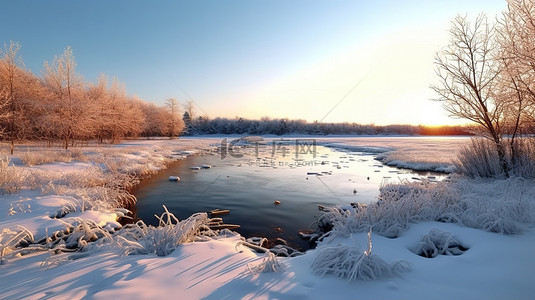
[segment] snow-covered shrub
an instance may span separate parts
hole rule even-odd
[[[511,173],[512,175],[524,178],[535,178],[535,140],[533,137],[527,138],[517,139],[513,146],[514,148],[514,154],[511,148]]]
[[[318,253],[314,259],[311,266],[314,273],[323,276],[330,274],[342,278],[348,279],[349,281],[358,280],[375,280],[392,276],[409,268],[409,264],[403,261],[398,261],[391,264],[387,263],[377,255],[372,252],[371,229],[368,234],[368,246],[367,250],[363,251],[359,248],[357,244],[351,246],[338,244],[333,246],[328,244],[317,248]]]
[[[474,178],[478,178],[495,177],[499,178],[504,176],[500,162],[496,146],[492,141],[482,138],[473,138],[470,145],[461,148],[457,157],[454,162],[457,170],[464,175]],[[503,141],[503,145],[506,150],[506,161],[510,175],[526,178],[535,178],[535,140],[531,137],[525,137],[523,138],[518,138],[512,144],[507,140]]]
[[[326,235],[347,237],[350,233],[367,231],[370,227],[376,233],[386,237],[393,238],[397,237],[409,227],[410,223],[427,220],[435,220],[446,210],[448,206],[458,201],[458,195],[449,185],[426,182],[403,182],[399,184],[389,184],[381,187],[378,201],[365,206],[357,206],[343,209],[339,207],[325,207],[318,220],[319,223],[331,223],[334,229]]]
[[[215,232],[211,231],[207,225],[210,221],[206,213],[197,213],[182,221],[180,221],[164,207],[165,211],[159,218],[159,227],[147,226],[144,222],[140,221],[135,224],[124,226],[121,230],[116,233],[114,238],[116,247],[123,255],[142,254],[154,253],[159,256],[165,256],[170,254],[178,245],[191,242],[211,236],[215,236]]]
[[[398,236],[409,227],[411,223],[426,221],[435,221],[455,223],[492,232],[508,234],[514,234],[522,232],[529,224],[535,224],[535,186],[532,181],[520,178],[512,178],[505,180],[473,180],[465,178],[456,178],[450,182],[420,182],[396,184],[391,184],[381,187],[379,200],[366,206],[354,207],[325,207],[319,216],[318,223],[327,223],[332,225],[332,230],[324,235],[321,239],[326,240],[339,236],[346,237],[355,232],[363,232],[372,227],[374,232],[383,236],[393,238]]]
[[[106,230],[91,220],[75,218],[69,223],[62,221],[67,227],[64,231],[58,231],[45,238],[44,246],[40,248],[35,246],[29,251],[48,250],[50,254],[41,264],[41,267],[49,269],[60,265],[66,262],[89,256],[93,251],[102,249],[102,245],[110,245],[113,241],[113,236]],[[24,252],[24,249],[19,250]],[[68,253],[66,256],[64,253]]]
[[[459,181],[456,185],[463,195],[462,199],[457,205],[450,207],[450,215],[456,214],[457,223],[470,227],[482,229],[487,231],[508,234],[516,234],[521,232],[525,229],[527,225],[535,223],[535,186],[532,180],[527,180],[520,178],[512,178],[505,180],[497,180],[487,181],[483,180],[471,181]]]
[[[417,247],[413,252],[421,256],[429,258],[433,258],[439,255],[460,255],[468,249],[461,244],[452,234],[448,232],[444,232],[437,229],[432,229],[429,233],[422,238]]]
[[[460,173],[473,178],[480,177],[499,177],[503,176],[503,171],[501,167],[497,149],[495,144],[489,140],[482,138],[472,138],[470,144],[461,148],[456,159],[454,161],[456,168]]]

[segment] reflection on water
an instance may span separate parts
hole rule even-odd
[[[166,170],[146,181],[136,193],[138,199],[136,215],[148,224],[158,224],[154,214],[161,214],[164,205],[181,220],[196,212],[218,209],[229,209],[231,214],[223,216],[225,223],[242,225],[237,231],[246,237],[258,236],[272,238],[282,237],[295,247],[308,249],[308,243],[299,239],[297,230],[310,228],[315,229],[315,219],[318,213],[318,205],[346,205],[352,202],[369,203],[377,199],[380,185],[385,182],[398,182],[402,180],[415,180],[423,175],[386,166],[373,159],[373,155],[364,153],[339,151],[317,145],[315,153],[300,154],[297,158],[293,153],[270,147],[238,148],[241,157],[226,155],[223,160],[221,154],[215,153],[193,156],[172,165]],[[169,176],[179,176],[181,180],[177,182],[168,181]],[[434,174],[426,174],[433,179],[441,176]],[[203,165],[213,166],[210,168],[195,168]]]

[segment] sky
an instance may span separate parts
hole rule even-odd
[[[165,99],[173,97],[182,102],[193,100],[197,114],[211,117],[241,117],[256,119],[263,117],[299,119],[326,122],[354,122],[364,124],[422,124],[426,125],[461,124],[466,121],[449,118],[439,103],[431,100],[438,96],[428,87],[436,82],[433,61],[436,52],[448,45],[451,20],[458,14],[474,17],[482,11],[492,19],[507,7],[505,0],[339,1],[298,0],[241,1],[166,1],[36,1],[20,0],[3,2],[0,12],[0,44],[18,40],[22,47],[20,52],[26,68],[40,75],[45,60],[50,61],[71,45],[77,61],[77,70],[88,82],[94,82],[102,72],[125,83],[128,93],[162,106]]]

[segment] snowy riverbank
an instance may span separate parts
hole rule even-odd
[[[178,140],[131,141],[112,147],[83,147],[75,160],[27,166],[21,156],[11,157],[11,166],[4,166],[2,172],[17,173],[23,188],[0,196],[0,229],[3,233],[0,243],[4,250],[0,272],[0,299],[36,298],[68,298],[107,299],[111,297],[138,299],[176,296],[182,299],[237,299],[241,298],[282,299],[529,299],[534,295],[535,261],[532,257],[535,250],[535,183],[522,180],[495,181],[454,178],[453,182],[443,182],[440,187],[394,190],[397,201],[385,204],[396,211],[369,206],[366,210],[347,212],[332,209],[335,228],[330,237],[323,240],[318,248],[298,257],[276,259],[287,268],[282,272],[252,274],[248,269],[260,264],[264,257],[244,246],[236,246],[241,237],[225,231],[218,237],[205,238],[202,242],[181,244],[166,257],[154,254],[123,255],[114,236],[88,247],[81,253],[38,251],[22,256],[9,254],[9,242],[23,226],[38,240],[52,232],[66,227],[64,222],[74,224],[81,219],[88,219],[110,231],[119,226],[116,219],[124,212],[117,203],[106,202],[118,189],[105,183],[112,179],[118,182],[134,178],[121,176],[148,174],[164,167],[166,163],[183,155],[206,148],[219,142],[219,138],[190,138]],[[409,268],[374,281],[350,280],[333,276],[331,271],[323,277],[313,263],[330,249],[346,249],[358,256],[369,250],[367,231],[358,224],[373,225],[371,254],[376,255],[389,265],[402,260]],[[382,147],[396,150],[391,152],[406,163],[417,163],[418,153],[425,153],[425,161],[449,162],[445,155],[464,142],[420,140],[415,142],[405,138],[318,138],[323,143],[340,143],[350,146]],[[461,255],[426,258],[416,254],[421,241],[433,228],[449,234],[466,250]],[[514,234],[495,233],[491,231],[503,231]],[[440,222],[436,219],[460,224]],[[350,261],[359,257],[346,257]],[[137,239],[147,249],[148,245]],[[373,214],[373,209],[382,214]]]

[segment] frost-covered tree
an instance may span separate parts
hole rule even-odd
[[[518,0],[509,0],[507,9],[498,24],[497,31],[500,50],[496,58],[501,66],[501,72],[499,78],[500,87],[499,91],[502,99],[506,105],[505,113],[508,118],[508,133],[511,137],[510,144],[513,161],[517,153],[515,138],[535,123],[535,46],[535,5],[534,1]]]
[[[97,82],[88,86],[86,93],[88,98],[93,107],[93,112],[95,115],[95,120],[94,124],[95,132],[95,137],[99,143],[103,143],[104,139],[110,137],[106,134],[113,125],[113,120],[110,114],[109,107],[109,102],[110,100],[108,92],[108,79],[105,74],[101,74],[97,80]]]
[[[166,123],[166,119],[165,121],[166,116],[165,112],[162,108],[157,106],[153,103],[145,103],[142,110],[144,115],[145,120],[142,135],[147,137],[156,136],[161,136],[165,135],[165,128],[161,125]]]
[[[466,119],[479,125],[484,136],[493,142],[497,151],[503,173],[508,176],[508,166],[506,158],[506,150],[502,142],[505,122],[504,115],[504,102],[499,100],[496,95],[497,79],[500,71],[499,66],[495,59],[497,48],[494,37],[494,26],[488,23],[486,16],[481,13],[472,24],[466,17],[458,16],[453,20],[450,32],[451,38],[449,46],[437,54],[435,60],[436,70],[439,80],[439,84],[432,87],[439,96],[438,100],[444,102],[444,107],[452,117]]]
[[[76,72],[76,61],[70,46],[68,46],[60,57],[56,56],[51,63],[44,61],[43,81],[45,85],[51,93],[53,100],[47,112],[49,116],[48,120],[56,137],[63,140],[65,149],[75,142],[73,141],[77,138],[90,135],[91,126],[87,126],[91,123],[91,114],[87,113],[88,107],[83,90],[84,86],[83,80]]]
[[[184,129],[184,134],[188,135],[192,135],[195,134],[196,126],[196,119],[195,106],[193,101],[192,100],[188,100],[184,105],[184,109],[183,120],[185,128]]]
[[[22,90],[24,89],[23,82],[23,65],[22,60],[18,53],[21,47],[19,42],[10,41],[9,45],[4,43],[4,49],[0,48],[0,103],[1,115],[6,125],[2,130],[6,132],[10,143],[10,153],[13,154],[14,150],[14,143],[17,136],[23,129],[24,112],[22,108],[23,98]]]
[[[168,98],[165,103],[165,107],[168,114],[167,125],[167,134],[170,138],[177,137],[183,131],[184,127],[184,123],[180,116],[180,111],[179,102],[173,98]]]

